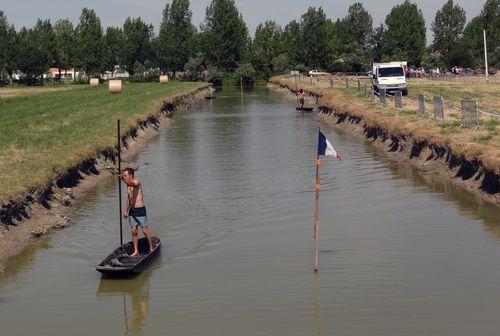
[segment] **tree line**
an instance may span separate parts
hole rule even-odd
[[[455,65],[474,68],[484,66],[483,49],[483,30],[487,30],[487,37],[490,66],[500,67],[500,0],[486,0],[480,14],[467,23],[465,10],[450,0],[437,12],[431,26],[434,37],[432,45],[426,46],[426,25],[421,11],[416,4],[408,0],[392,8],[382,25],[374,27],[372,17],[360,2],[350,5],[346,17],[334,21],[328,18],[321,7],[311,7],[297,20],[293,20],[283,27],[270,19],[258,25],[252,38],[242,16],[233,0],[213,0],[206,9],[205,18],[199,28],[193,25],[189,0],[173,0],[165,6],[158,34],[154,34],[154,27],[141,19],[128,17],[121,27],[102,27],[101,21],[93,9],[83,8],[76,26],[68,19],[61,19],[54,23],[47,19],[39,19],[33,27],[17,29],[9,23],[5,14],[0,9],[0,82],[8,82],[16,71],[22,72],[24,83],[37,83],[50,66],[62,69],[76,68],[87,76],[98,76],[105,71],[113,71],[118,66],[132,74],[158,67],[163,74],[186,70],[191,80],[208,73],[211,80],[215,81],[225,77],[236,82],[241,77],[250,80],[257,77],[263,78],[292,69],[306,71],[314,68],[334,72],[357,72],[369,70],[373,61],[407,60],[411,67],[434,67],[449,68]]]

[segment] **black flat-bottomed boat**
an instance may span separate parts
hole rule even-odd
[[[96,266],[96,270],[105,275],[112,276],[121,276],[139,273],[146,269],[153,260],[159,255],[161,248],[161,243],[159,237],[153,237],[153,251],[149,251],[149,246],[146,238],[139,239],[139,255],[135,257],[130,256],[133,252],[133,245],[131,241],[119,247],[103,260],[100,264]]]
[[[307,107],[299,108],[301,107],[296,107],[296,110],[302,112],[312,112],[314,108],[312,107]]]

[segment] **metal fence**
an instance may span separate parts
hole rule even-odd
[[[437,119],[437,118],[444,119],[444,115],[443,100],[442,96],[435,96],[433,100],[434,106],[433,113],[434,111],[434,118]]]
[[[477,127],[475,128],[479,127],[478,104],[477,100],[465,99],[461,101],[461,123],[460,127],[465,126],[475,125]]]
[[[395,108],[397,109],[401,109],[403,108],[402,93],[401,91],[396,91],[394,94],[394,98]]]
[[[386,90],[384,89],[380,89],[379,92],[379,96],[380,102],[383,106],[387,106],[387,99]]]
[[[425,104],[425,95],[421,94],[419,94],[418,97],[418,107],[417,114],[422,117],[425,117],[426,113]]]

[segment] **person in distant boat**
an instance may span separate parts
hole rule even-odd
[[[303,89],[300,89],[298,94],[299,104],[299,108],[302,109],[304,108],[305,98],[305,91],[304,93]]]
[[[130,256],[136,256],[139,254],[138,245],[138,227],[140,226],[144,235],[147,239],[149,246],[151,252],[153,249],[152,237],[151,232],[148,226],[148,222],[143,197],[143,192],[141,184],[135,177],[134,169],[130,168],[127,168],[123,170],[121,177],[127,186],[127,202],[123,216],[126,220],[128,218],[131,227],[134,250],[133,254]]]

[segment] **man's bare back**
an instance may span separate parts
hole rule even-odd
[[[141,184],[135,177],[134,170],[130,168],[126,168],[122,173],[122,179],[127,186],[127,202],[123,216],[124,218],[129,219],[132,232],[132,238],[134,249],[132,256],[136,256],[139,254],[138,245],[138,226],[140,226],[147,239],[150,250],[151,252],[153,250],[152,235],[150,231],[143,199],[143,192]]]

